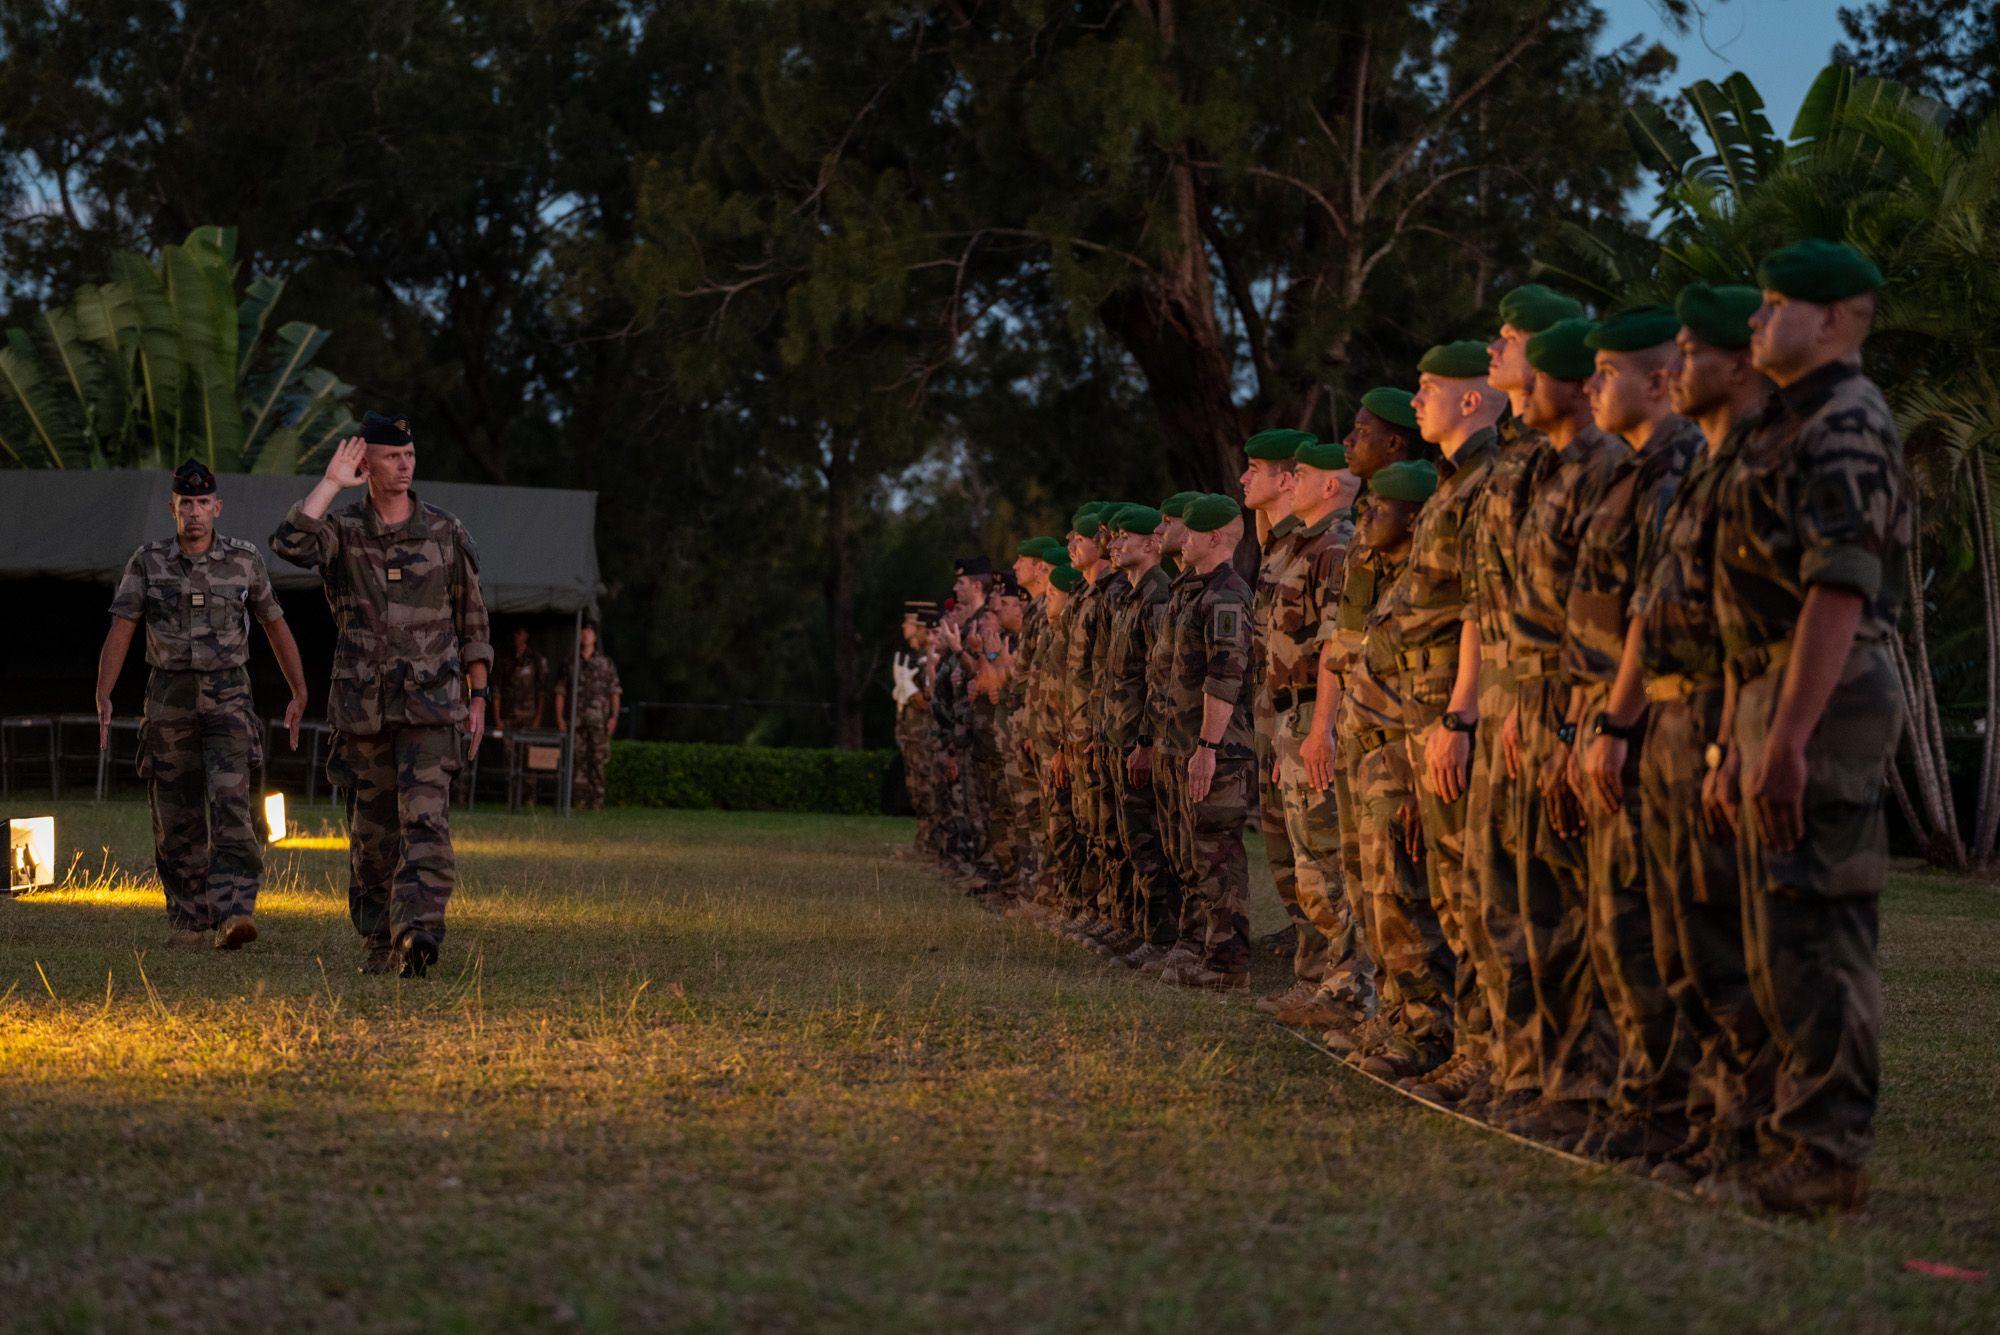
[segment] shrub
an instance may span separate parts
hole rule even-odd
[[[614,742],[607,774],[607,801],[611,804],[677,808],[856,814],[879,814],[885,810],[886,779],[896,756],[892,751],[855,751],[632,741]]]

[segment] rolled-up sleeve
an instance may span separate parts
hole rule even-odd
[[[332,563],[339,554],[339,538],[334,526],[324,517],[311,517],[304,514],[302,502],[293,506],[270,537],[269,544],[274,554],[295,565],[311,569],[321,569]]]
[[[1252,644],[1251,609],[1246,605],[1226,601],[1213,606],[1207,612],[1204,639],[1205,657],[1202,690],[1205,695],[1233,704],[1240,699],[1249,673]]]
[[[253,555],[252,562],[253,570],[248,599],[251,610],[259,625],[267,625],[284,617],[284,611],[275,595],[268,570],[260,555]]]
[[[112,617],[133,622],[143,620],[145,593],[145,576],[140,556],[136,551],[124,568],[108,611]]]

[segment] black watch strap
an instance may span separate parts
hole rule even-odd
[[[476,699],[486,699],[490,698],[490,688],[486,686],[475,687],[469,690],[469,698]]]
[[[1198,748],[1214,751],[1219,750],[1220,743],[1203,739],[1198,739],[1197,744]]]
[[[1599,712],[1596,717],[1593,730],[1596,735],[1606,736],[1629,742],[1639,740],[1643,730],[1643,720],[1636,720],[1628,725],[1619,725],[1614,723],[1607,712]]]

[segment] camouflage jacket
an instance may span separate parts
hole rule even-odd
[[[930,695],[933,718],[940,744],[949,749],[962,751],[969,742],[971,724],[970,677],[958,653],[946,651],[941,654],[936,667]]]
[[[328,709],[328,721],[340,732],[373,734],[389,723],[433,725],[461,722],[467,713],[463,675],[468,664],[492,662],[487,611],[480,591],[476,551],[461,522],[444,510],[422,503],[412,490],[410,517],[392,528],[384,523],[366,498],[315,519],[295,505],[271,537],[271,551],[289,562],[319,571],[337,632]]]
[[[1474,434],[1442,468],[1443,480],[1419,513],[1413,532],[1409,562],[1378,603],[1376,620],[1367,633],[1373,652],[1394,652],[1401,667],[1405,720],[1411,731],[1421,731],[1437,721],[1449,703],[1457,672],[1459,639],[1469,595],[1464,580],[1465,544],[1469,525],[1497,451],[1497,433],[1489,428]]]
[[[599,726],[610,721],[612,697],[622,690],[616,669],[611,659],[600,650],[590,657],[579,659],[576,718],[579,724]],[[558,693],[565,693],[560,685]]]
[[[1377,634],[1386,627],[1386,613],[1379,607],[1366,615],[1354,657],[1345,675],[1337,726],[1340,738],[1355,742],[1393,739],[1405,733],[1404,704],[1400,687],[1402,667],[1393,633]],[[1374,567],[1386,581],[1393,581],[1406,567],[1408,557],[1390,558],[1371,548],[1361,548],[1351,555],[1349,561]]]
[[[249,655],[248,617],[254,616],[261,627],[283,616],[262,557],[253,544],[215,534],[207,551],[192,558],[182,553],[176,538],[142,544],[127,562],[108,610],[113,617],[145,624],[147,662],[152,668],[168,671],[219,671],[244,667]]]
[[[1547,436],[1522,425],[1516,417],[1508,416],[1496,429],[1500,444],[1479,501],[1475,505],[1466,542],[1467,617],[1478,625],[1483,657],[1497,664],[1506,662],[1511,605],[1517,577],[1515,541],[1528,511],[1530,501],[1557,460]]]
[[[1271,719],[1273,708],[1268,673],[1272,613],[1279,584],[1286,575],[1296,555],[1296,536],[1301,527],[1297,516],[1289,514],[1274,522],[1263,541],[1253,594],[1253,644],[1251,664],[1254,715],[1260,728]]]
[[[1348,554],[1355,536],[1352,509],[1343,507],[1298,530],[1292,540],[1290,560],[1276,581],[1268,621],[1266,688],[1273,694],[1290,691],[1295,698],[1311,697],[1316,687],[1322,628],[1338,605]]]
[[[1748,423],[1738,422],[1718,447],[1703,447],[1697,451],[1666,510],[1650,562],[1642,563],[1630,606],[1630,616],[1641,624],[1641,659],[1647,677],[1677,675],[1719,683],[1724,661],[1714,604],[1714,558],[1718,492],[1740,453]]]
[[[1034,653],[1027,690],[1031,730],[1038,758],[1044,763],[1066,744],[1066,652],[1074,605],[1070,604],[1060,616],[1045,611],[1040,643]]]
[[[1516,672],[1524,676],[1549,674],[1558,669],[1567,613],[1567,603],[1583,531],[1622,456],[1629,457],[1629,447],[1621,440],[1586,424],[1565,447],[1554,451],[1554,463],[1530,498],[1525,518],[1516,536],[1514,585],[1509,618],[1509,652]]]
[[[1097,581],[1080,583],[1072,593],[1063,661],[1064,746],[1081,753],[1094,739],[1097,710],[1097,674],[1107,613],[1116,594],[1117,576],[1107,564]]]
[[[531,649],[521,656],[510,656],[496,664],[495,685],[504,720],[532,720],[540,709],[551,688],[552,678],[550,664],[542,654]]]
[[[1250,588],[1226,561],[1206,575],[1189,573],[1190,586],[1172,630],[1172,673],[1169,690],[1177,732],[1189,738],[1190,751],[1199,738],[1207,699],[1212,697],[1232,705],[1231,718],[1218,747],[1218,760],[1254,758],[1251,710],[1252,596]]]
[[[1563,671],[1572,683],[1609,684],[1618,674],[1629,620],[1629,606],[1639,572],[1654,560],[1666,511],[1694,455],[1703,447],[1701,430],[1687,419],[1671,415],[1656,426],[1641,451],[1620,458],[1597,506],[1586,520],[1567,603],[1567,622],[1561,654]]]
[[[1155,565],[1136,585],[1121,575],[1129,591],[1118,601],[1107,629],[1103,679],[1103,735],[1118,755],[1136,746],[1152,745],[1154,738],[1148,691],[1148,672],[1152,649],[1161,637],[1170,582],[1166,573]]]
[[[1328,665],[1343,682],[1354,669],[1362,649],[1368,618],[1404,564],[1399,561],[1388,567],[1373,548],[1358,545],[1351,547],[1343,562],[1338,602],[1320,624],[1320,643]]]
[[[999,702],[1005,724],[1005,732],[1010,745],[1027,741],[1031,734],[1028,697],[1037,657],[1041,651],[1046,618],[1042,598],[1028,599],[1024,605],[1018,646],[1013,666],[1002,687]]]
[[[1171,685],[1174,673],[1174,629],[1196,587],[1195,578],[1190,571],[1184,570],[1171,579],[1162,612],[1161,629],[1149,649],[1147,669],[1147,694],[1150,719],[1149,729],[1157,747],[1168,755],[1183,756],[1192,748],[1195,738],[1186,732],[1174,707]]]
[[[1750,433],[1735,468],[1721,485],[1716,540],[1715,599],[1725,652],[1747,679],[1761,672],[1772,646],[1789,643],[1807,590],[1816,584],[1848,590],[1864,599],[1856,645],[1885,641],[1896,633],[1905,594],[1905,555],[1914,537],[1913,498],[1900,442],[1880,390],[1853,364],[1834,362],[1779,390]]]

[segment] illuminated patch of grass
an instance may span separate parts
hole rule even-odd
[[[1997,1290],[1903,1274],[1909,1256],[1992,1267],[2000,1256],[2000,1136],[1992,1035],[2000,1021],[2000,899],[1989,886],[1933,879],[1902,881],[1884,912],[1890,1018],[1876,1207],[1861,1223],[1763,1231],[1612,1174],[1583,1172],[1463,1128],[1361,1083],[1262,1022],[1244,1002],[1179,994],[1107,968],[1020,925],[991,918],[894,853],[909,833],[895,820],[611,812],[572,822],[482,814],[458,819],[461,879],[440,971],[422,983],[360,977],[331,813],[296,812],[311,844],[272,849],[258,944],[235,956],[168,949],[141,808],[77,806],[58,809],[64,846],[83,851],[77,884],[0,909],[0,1324],[31,1329],[301,1327],[1258,1328],[1992,1328],[2000,1318]]]

